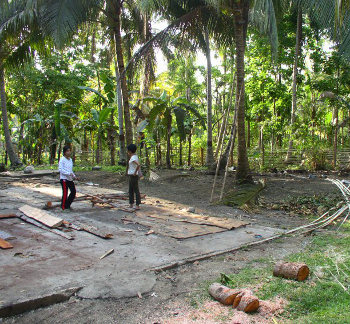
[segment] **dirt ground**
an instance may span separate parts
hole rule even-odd
[[[281,239],[249,248],[241,249],[237,251],[163,272],[158,275],[154,292],[142,298],[114,299],[87,299],[72,297],[69,301],[26,313],[15,317],[1,320],[5,323],[156,323],[216,323],[216,321],[206,315],[211,306],[206,304],[202,307],[194,307],[194,304],[202,304],[203,286],[219,277],[221,273],[235,274],[239,272],[245,266],[260,267],[258,259],[262,257],[271,259],[271,263],[288,255],[303,250],[313,237],[309,236],[295,236]],[[263,175],[255,175],[255,181],[261,178],[266,179],[266,187],[261,193],[256,206],[249,212],[215,203],[209,204],[213,176],[197,171],[161,170],[154,170],[161,178],[154,182],[140,181],[141,193],[159,200],[176,208],[185,208],[194,207],[197,213],[202,213],[235,218],[239,217],[243,220],[255,224],[277,228],[288,229],[308,222],[307,218],[299,216],[296,210],[283,210],[283,206],[293,198],[307,197],[340,196],[336,187],[324,178],[303,176],[304,178],[273,174]],[[77,172],[81,182],[97,184],[101,187],[127,191],[127,181],[124,176],[101,171],[93,172]],[[236,323],[264,323],[262,319],[251,317],[247,319],[241,319]],[[229,176],[226,188],[233,188],[234,176]],[[222,323],[233,323],[232,319],[226,322],[223,318]],[[1,183],[2,188],[12,185]],[[219,177],[219,188],[223,177]],[[45,179],[36,180],[43,183]],[[220,187],[216,193],[218,197]]]

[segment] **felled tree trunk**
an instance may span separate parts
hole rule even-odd
[[[306,280],[309,274],[309,269],[306,264],[300,263],[293,263],[281,261],[277,263],[276,264],[274,268],[273,275],[277,277],[281,277],[289,279],[293,279],[298,281],[302,281]]]
[[[218,283],[213,283],[209,288],[209,292],[212,297],[216,300],[225,305],[232,305],[236,297],[241,291],[239,290],[231,289]]]

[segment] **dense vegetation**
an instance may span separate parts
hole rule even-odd
[[[15,164],[55,164],[64,144],[72,143],[77,164],[114,164],[126,162],[125,145],[137,141],[145,165],[212,165],[222,155],[225,162],[231,154],[231,162],[237,166],[237,180],[250,179],[251,168],[268,168],[293,164],[311,169],[321,169],[347,165],[349,160],[350,118],[348,94],[350,82],[347,39],[349,31],[348,1],[317,1],[201,1],[161,0],[137,1],[61,1],[2,1],[0,7],[0,75],[2,114],[0,145],[1,162]],[[160,52],[164,56],[167,68],[161,70]],[[159,31],[165,21],[168,27]]]

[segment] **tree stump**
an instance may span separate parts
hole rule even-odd
[[[209,292],[212,297],[216,300],[225,305],[232,305],[236,297],[241,291],[235,289],[231,289],[218,283],[213,283],[209,288]]]
[[[238,311],[242,311],[246,313],[251,313],[256,311],[259,307],[259,301],[257,297],[253,295],[251,291],[244,291],[238,295],[237,296],[234,301],[233,306],[235,309],[236,307]]]
[[[282,277],[288,279],[293,279],[298,281],[302,281],[306,280],[309,274],[309,269],[306,264],[300,263],[294,263],[281,261],[277,263],[276,263],[273,271],[273,275],[277,277]]]

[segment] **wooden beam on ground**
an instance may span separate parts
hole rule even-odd
[[[74,229],[82,230],[102,238],[107,239],[113,238],[113,234],[107,233],[102,231],[95,227],[91,225],[79,222],[75,222],[68,226]]]
[[[40,228],[48,231],[63,237],[69,240],[73,240],[74,238],[74,237],[63,232],[59,230],[50,228],[35,220],[23,214],[19,213],[16,215],[21,219],[27,222]]]
[[[27,216],[51,228],[53,228],[57,227],[61,225],[63,221],[63,219],[54,216],[42,210],[28,205],[24,205],[19,208],[20,211]]]
[[[11,245],[11,244],[4,240],[0,238],[0,247],[3,249],[9,249],[14,247]]]
[[[15,218],[16,216],[16,214],[14,213],[12,214],[0,214],[0,219]]]

